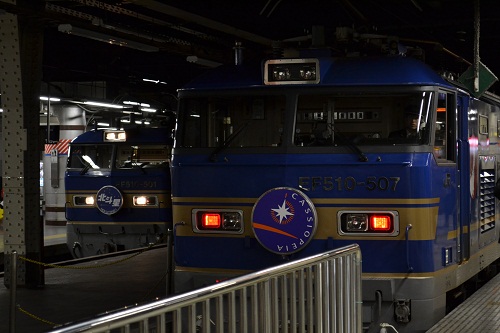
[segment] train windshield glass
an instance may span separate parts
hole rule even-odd
[[[411,144],[427,144],[429,140],[429,126],[432,113],[434,92],[416,92],[412,93],[376,94],[372,93],[342,94],[320,94],[300,95],[298,100],[293,142],[297,146],[325,146],[353,144],[358,145]]]
[[[117,147],[116,162],[116,167],[118,168],[153,167],[168,167],[170,159],[170,149],[165,145],[150,145],[143,144],[139,145],[120,145]]]
[[[68,159],[68,168],[73,169],[89,170],[102,169],[111,169],[112,153],[112,145],[105,145],[71,145],[70,152]]]
[[[178,138],[177,147],[183,147],[275,147],[280,145],[282,132],[285,106],[285,96],[280,95],[246,96],[214,96],[203,98],[186,99],[182,101],[179,124],[182,135]]]
[[[277,147],[291,143],[298,147],[360,145],[405,145],[428,144],[430,140],[430,126],[432,118],[435,113],[434,91],[390,92],[364,92],[349,93],[345,91],[334,93],[309,93],[305,89],[298,91],[297,98],[287,98],[283,95],[250,95],[242,96],[228,95],[181,99],[178,128],[177,147],[208,148],[212,147],[218,149],[246,147]],[[288,115],[295,120],[286,123],[295,126],[289,130],[284,129],[285,119]],[[288,138],[282,137],[288,133],[292,137]],[[286,101],[294,104],[286,106]]]

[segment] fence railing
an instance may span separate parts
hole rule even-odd
[[[283,332],[362,332],[361,311],[361,252],[357,244],[351,245],[242,276],[213,285],[144,305],[121,310],[86,321],[67,325],[53,329],[50,333],[103,332],[177,333],[184,332],[232,332],[264,332],[268,333]]]

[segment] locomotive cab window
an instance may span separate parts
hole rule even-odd
[[[434,130],[434,155],[436,159],[441,160],[456,161],[456,149],[455,147],[457,138],[456,134],[455,99],[454,94],[440,92],[438,96],[436,118]]]
[[[72,145],[69,152],[68,163],[67,161],[68,168],[73,169],[89,170],[106,169],[111,169],[112,153],[112,145]]]
[[[124,145],[117,146],[116,160],[115,164],[117,168],[123,168],[146,167],[150,168],[155,167],[168,167],[170,160],[170,149],[164,145],[136,145],[132,146]]]
[[[226,96],[212,96],[204,98],[182,99],[180,116],[184,118],[178,131],[182,133],[179,137],[178,147],[190,147],[194,148],[221,147],[241,148],[246,147],[275,147],[281,145],[283,125],[283,115],[285,107],[285,96],[248,96],[228,95]]]
[[[293,143],[297,146],[327,146],[358,145],[420,145],[429,143],[429,119],[434,96],[433,92],[418,92],[370,93],[365,93],[330,95],[300,95],[298,101]]]

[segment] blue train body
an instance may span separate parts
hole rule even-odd
[[[493,196],[499,172],[499,98],[487,92],[481,99],[473,97],[458,83],[445,79],[419,60],[400,56],[346,58],[317,58],[277,59],[253,66],[222,67],[206,74],[179,91],[180,105],[171,172],[175,254],[175,290],[181,291],[353,243],[359,244],[362,252],[364,321],[369,331],[378,331],[380,322],[392,323],[401,332],[425,331],[445,315],[454,291],[500,257],[498,213],[498,199]]]
[[[172,217],[171,202],[171,183],[169,166],[172,143],[171,133],[165,128],[137,128],[118,131],[114,130],[97,130],[86,132],[75,138],[70,145],[68,164],[65,176],[67,233],[67,243],[74,257],[84,257],[137,248],[160,242],[164,242],[168,228],[171,228]]]

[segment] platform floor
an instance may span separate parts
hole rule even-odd
[[[45,247],[53,245],[66,244],[66,226],[44,226],[44,245]],[[5,231],[2,229],[0,229],[0,252],[4,252],[4,235]]]
[[[85,262],[71,263],[67,266],[44,269],[44,284],[40,288],[32,289],[18,286],[15,301],[15,331],[10,331],[11,290],[5,286],[3,277],[0,278],[0,333],[33,333],[50,331],[55,325],[89,319],[97,315],[131,306],[150,302],[166,296],[167,247],[157,247],[140,253],[128,253],[107,257],[95,257]],[[487,333],[500,332],[500,273],[426,333],[463,333],[476,332]],[[64,251],[66,242],[65,227],[46,227],[44,252]],[[3,248],[3,233],[0,232],[0,243]]]
[[[78,321],[91,318],[96,315],[137,304],[147,303],[166,296],[167,247],[158,247],[136,254],[129,253],[113,257],[101,258],[60,268],[49,268],[44,270],[44,284],[40,289],[17,288],[15,305],[17,303],[15,326],[15,332],[10,332],[10,322],[11,296],[10,289],[5,286],[3,277],[0,281],[0,332],[19,333],[33,333],[50,331],[55,325]]]
[[[428,331],[426,333],[468,333],[472,332],[485,333],[496,333],[500,332],[500,273],[477,291],[469,298],[446,316],[446,317]]]

